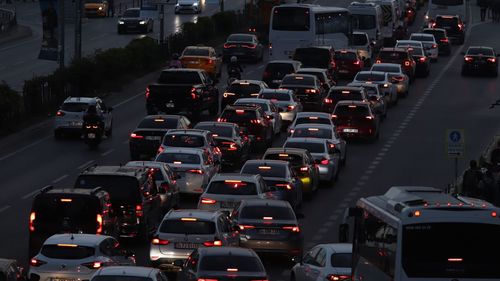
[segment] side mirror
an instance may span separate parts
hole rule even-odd
[[[341,243],[345,243],[349,241],[349,225],[346,223],[344,223],[339,226],[339,233],[338,235],[340,244]]]
[[[175,260],[173,263],[174,266],[178,267],[183,268],[184,264],[183,260]]]

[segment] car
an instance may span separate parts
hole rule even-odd
[[[112,133],[113,126],[112,106],[106,106],[104,102],[98,97],[67,97],[64,101],[57,112],[54,121],[54,135],[55,139],[60,139],[67,134],[74,134],[81,135],[83,124],[83,118],[89,106],[95,106],[98,114],[103,119],[105,128],[104,129],[105,132],[109,137]]]
[[[214,162],[209,155],[208,152],[198,148],[175,147],[165,148],[156,158],[155,161],[168,164],[172,170],[176,173],[177,177],[176,182],[180,193],[185,194],[200,194],[202,193],[212,177],[220,170],[220,164]]]
[[[438,45],[438,49],[440,56],[441,54],[446,55],[450,55],[451,53],[451,44],[447,34],[446,30],[442,28],[424,28],[423,30],[422,28],[422,33],[435,35],[434,36]]]
[[[461,45],[465,42],[465,24],[462,20],[459,15],[437,15],[434,22],[430,23],[429,27],[434,28],[440,28],[445,29],[449,38]]]
[[[484,74],[489,76],[498,77],[498,55],[493,48],[484,46],[470,46],[464,54],[461,73],[463,77],[464,76],[474,74]]]
[[[103,267],[97,270],[90,281],[130,281],[131,279],[137,281],[168,281],[168,279],[162,271],[155,268],[138,266],[110,266],[106,267]]]
[[[275,104],[278,108],[283,124],[290,124],[294,120],[297,113],[302,111],[302,105],[299,100],[296,96],[293,90],[283,89],[264,89],[258,97],[260,99],[264,99],[269,100]]]
[[[219,211],[211,211],[192,209],[183,209],[181,210],[173,210],[166,214],[157,232],[151,240],[149,255],[150,262],[153,266],[165,271],[178,271],[181,269],[173,264],[179,261],[185,262],[193,250],[205,247],[239,246],[239,237],[233,226],[233,222],[231,221],[226,213]]]
[[[380,50],[375,63],[393,63],[400,64],[404,72],[410,79],[412,81],[414,80],[416,71],[416,63],[406,48],[394,47],[396,48],[389,48],[385,47]]]
[[[224,109],[227,105],[231,105],[240,98],[257,98],[262,91],[268,88],[268,85],[262,81],[258,80],[235,80],[227,87],[223,94],[221,104],[221,108]]]
[[[35,196],[33,200],[29,217],[29,258],[33,257],[39,250],[45,240],[52,235],[60,233],[75,233],[100,234],[113,236],[117,236],[118,232],[116,225],[117,221],[110,206],[111,204],[109,193],[98,187],[94,189],[83,189],[55,188],[51,185],[43,187]]]
[[[427,55],[431,60],[432,61],[438,61],[439,47],[434,36],[435,35],[424,33],[412,33],[410,36],[409,40],[413,40],[422,42],[425,51]]]
[[[118,34],[122,34],[126,33],[130,31],[135,31],[141,33],[148,33],[153,31],[154,22],[152,18],[148,17],[144,12],[142,12],[140,8],[129,8],[124,11],[121,17],[118,21],[118,27],[117,25]]]
[[[372,105],[373,112],[380,115],[381,117],[381,121],[385,119],[387,115],[387,102],[385,97],[380,93],[379,88],[378,86],[374,84],[362,83],[356,83],[352,82],[352,83],[347,84],[347,86],[360,87],[366,88],[365,89],[369,101]]]
[[[327,92],[328,92],[330,88],[336,85],[336,83],[331,77],[327,69],[317,68],[300,68],[297,72],[297,74],[305,74],[312,75],[316,76],[319,80],[321,85],[326,93]]]
[[[318,189],[319,185],[319,170],[317,166],[314,162],[314,159],[308,150],[304,149],[294,148],[288,148],[275,147],[271,148],[268,148],[262,157],[262,159],[271,160],[280,160],[289,162],[292,168],[302,183],[302,190],[303,194],[310,195]]]
[[[272,198],[272,195],[263,178],[257,174],[223,173],[214,176],[211,180],[208,186],[204,192],[200,197],[198,203],[198,209],[207,210],[220,210],[230,212],[239,205],[242,200],[249,199],[265,199]]]
[[[339,76],[351,78],[355,76],[357,72],[361,71],[364,67],[364,60],[356,49],[340,49],[335,51],[335,63],[336,61]]]
[[[333,112],[332,117],[336,126],[337,133],[344,139],[364,138],[374,141],[379,138],[380,130],[380,120],[378,116],[372,112],[370,102],[354,101],[341,101],[336,106]]]
[[[262,176],[273,198],[274,199],[287,201],[295,211],[302,205],[302,185],[300,181],[288,161],[276,160],[255,159],[253,160],[248,160],[241,168],[240,173],[245,174],[258,174]]]
[[[313,46],[296,48],[293,55],[292,59],[298,61],[302,63],[301,67],[310,68],[318,68],[327,69],[330,77],[336,81],[337,77],[337,65],[335,59],[335,52],[333,46],[324,45],[322,46]]]
[[[334,126],[323,124],[301,124],[296,126],[294,131],[290,138],[314,138],[325,139],[333,143],[336,148],[340,151],[340,160],[341,165],[345,165],[347,158],[347,145],[346,141],[341,138],[338,134]]]
[[[211,132],[217,146],[220,150],[222,155],[221,160],[221,164],[235,167],[239,164],[244,163],[250,156],[251,143],[249,139],[236,123],[205,121],[204,121],[196,124],[195,129],[206,130]]]
[[[167,148],[179,148],[183,147],[190,148],[197,148],[205,150],[208,154],[212,161],[216,164],[220,164],[222,155],[221,151],[217,147],[212,135],[209,131],[205,130],[191,129],[172,129],[165,134],[161,144],[158,150],[158,154],[163,152]]]
[[[283,145],[284,148],[298,148],[307,149],[313,157],[316,165],[318,166],[319,174],[319,179],[328,183],[329,187],[332,187],[334,182],[338,179],[340,168],[340,150],[331,142],[325,139],[313,138],[288,138]]]
[[[385,72],[375,71],[360,71],[353,79],[352,83],[361,83],[374,84],[378,86],[380,93],[383,93],[383,95],[386,99],[389,105],[395,105],[398,101],[398,97],[396,85],[394,85],[389,77],[389,73]]]
[[[275,60],[268,62],[265,68],[263,73],[262,80],[271,88],[278,88],[281,83],[284,76],[288,74],[292,74],[297,72],[301,67],[302,63],[298,61],[294,60]]]
[[[243,200],[237,209],[234,210],[231,216],[239,228],[240,246],[246,248],[252,249],[258,253],[265,253],[285,255],[291,259],[302,256],[303,246],[303,236],[294,210],[287,201],[262,199]]]
[[[299,99],[304,109],[313,110],[320,110],[320,104],[325,94],[324,89],[321,84],[317,77],[313,75],[303,74],[287,74],[283,79],[280,85],[279,89],[287,89],[294,90],[295,94]]]
[[[267,118],[261,107],[244,105],[231,105],[226,107],[217,120],[219,122],[229,122],[238,124],[240,128],[246,132],[254,145],[254,148],[258,148],[264,146],[271,146],[274,134],[272,126],[271,120]]]
[[[13,259],[8,259],[0,258],[0,280],[5,281],[24,281],[28,278],[26,278],[26,274],[23,267],[19,266],[17,261]]]
[[[322,112],[298,112],[297,116],[290,126],[289,125],[288,133],[289,135],[293,134],[295,126],[301,124],[325,124],[329,125],[334,126],[334,124],[331,119],[331,114],[326,113]]]
[[[174,14],[178,14],[186,11],[199,14],[202,12],[202,1],[200,0],[178,0],[174,8]]]
[[[106,235],[86,234],[77,234],[69,233],[67,234],[57,234],[50,237],[44,242],[39,253],[31,259],[28,274],[29,280],[35,280],[46,281],[56,279],[90,280],[94,273],[100,268],[105,266],[120,265],[135,265],[135,258],[132,253],[121,248],[120,243],[114,238]]]
[[[108,13],[109,6],[108,1],[104,0],[85,0],[84,5],[84,10],[85,16],[89,18],[92,17],[105,17]]]
[[[216,80],[221,76],[222,66],[222,58],[218,55],[213,47],[205,46],[188,46],[184,48],[184,49],[179,59],[180,59],[183,67],[193,69],[201,69],[205,71],[212,79]]]
[[[332,113],[335,106],[339,101],[344,100],[351,100],[368,101],[367,95],[364,88],[360,87],[337,86],[332,88],[331,88],[329,92],[325,97],[322,102],[322,106],[321,111],[328,113]]]
[[[151,234],[155,232],[161,218],[162,212],[162,201],[152,173],[149,169],[140,167],[110,166],[99,166],[95,165],[87,168],[77,176],[74,188],[85,189],[93,189],[100,187],[109,193],[113,213],[117,220],[117,225],[120,237],[134,238],[147,241]]]
[[[205,247],[194,250],[182,266],[182,270],[178,279],[188,281],[199,281],[203,280],[208,281],[231,279],[238,280],[268,280],[268,275],[258,255],[253,250],[237,247],[212,247],[208,248]]]
[[[142,119],[130,135],[129,140],[129,147],[131,160],[149,159],[155,157],[159,147],[166,132],[167,132],[171,129],[186,129],[190,128],[191,124],[190,120],[184,116],[180,115],[148,115]]]
[[[263,57],[264,49],[263,45],[260,42],[255,34],[244,34],[238,33],[229,35],[225,42],[223,46],[223,60],[228,62],[230,57],[235,56],[240,60],[245,59],[249,59],[253,61],[262,61]]]
[[[270,119],[274,134],[277,135],[281,132],[282,126],[282,121],[280,113],[278,109],[272,101],[266,99],[250,98],[239,98],[233,105],[244,105],[257,106],[261,107],[265,114],[266,114],[266,118]]]
[[[346,281],[351,280],[352,248],[352,244],[344,243],[331,243],[327,244],[318,244],[313,247],[301,257],[291,270],[291,276],[290,280],[316,281],[325,280]]]
[[[176,173],[172,170],[168,164],[160,162],[150,161],[128,161],[125,166],[128,167],[144,167],[149,169],[153,173],[153,177],[156,183],[156,186],[161,199],[162,211],[162,215],[166,214],[169,210],[174,209],[178,209],[180,202],[180,190],[177,184],[178,177]]]
[[[431,68],[430,62],[423,49],[419,47],[407,47],[407,49],[415,61],[416,63],[416,75],[419,77],[427,77],[430,73],[430,66]]]
[[[375,42],[370,41],[369,36],[366,32],[354,31],[353,30],[352,37],[352,42],[350,47],[357,50],[359,55],[364,62],[365,67],[366,66],[371,66],[372,63],[373,49],[375,45]]]
[[[402,71],[401,65],[392,63],[378,63],[380,64],[375,64],[371,67],[370,71],[375,71],[386,72],[391,80],[390,80],[396,87],[397,92],[399,97],[407,97],[409,93],[410,89],[410,80],[408,76]]]

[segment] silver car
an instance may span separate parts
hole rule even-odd
[[[313,157],[318,167],[320,180],[329,182],[329,184],[333,184],[338,177],[340,169],[340,153],[339,149],[334,146],[330,141],[324,139],[312,138],[288,138],[282,147],[287,148],[298,148],[307,149]]]
[[[220,149],[218,149],[211,132],[206,130],[188,129],[174,129],[168,131],[164,136],[161,144],[157,152],[160,153],[165,149],[169,147],[178,147],[195,148],[199,148],[204,150],[208,152],[209,156],[215,161],[220,162],[222,155]]]
[[[363,83],[374,84],[378,85],[380,93],[384,93],[384,97],[385,97],[388,104],[395,105],[398,101],[398,97],[396,85],[392,83],[388,73],[384,72],[376,71],[361,71],[357,73],[352,82],[355,83]]]
[[[178,260],[185,261],[194,250],[203,247],[239,246],[239,237],[237,233],[234,229],[230,220],[225,213],[218,211],[213,211],[184,209],[182,210],[173,210],[165,215],[159,229],[152,240],[150,248],[150,261],[153,266],[158,267],[163,270],[172,271],[177,271],[181,269],[173,264]]]
[[[271,123],[273,127],[274,134],[280,134],[282,127],[282,119],[279,111],[275,104],[271,101],[266,99],[250,98],[239,98],[233,105],[257,105],[261,107],[266,115],[266,118],[271,119]]]
[[[299,113],[298,113],[295,119],[289,127],[288,129],[288,133],[289,135],[293,134],[294,129],[296,125],[303,124],[325,124],[329,125],[334,126],[334,124],[331,118],[331,114],[326,113],[322,112],[301,112]]]
[[[168,279],[163,272],[158,269],[149,267],[135,266],[112,266],[99,269],[94,275],[90,281],[129,281],[133,280],[138,281],[168,281]]]
[[[247,199],[270,199],[273,197],[262,177],[258,175],[238,174],[229,173],[225,174],[218,174],[212,179],[204,192],[200,197],[198,204],[198,209],[211,210],[218,210],[231,211],[240,204],[241,201]]]
[[[373,65],[369,71],[377,71],[389,73],[389,77],[392,83],[396,86],[397,92],[399,96],[404,97],[408,96],[410,89],[410,80],[408,76],[403,71],[400,64],[390,63],[379,63]]]
[[[168,148],[166,149],[156,157],[155,161],[160,162],[167,163],[170,167],[177,175],[177,185],[181,193],[194,194],[201,194],[211,179],[220,169],[220,164],[216,163],[208,156],[207,152],[201,149],[191,148]]]
[[[43,244],[39,253],[30,260],[30,264],[28,276],[30,280],[48,281],[61,280],[89,280],[96,271],[103,266],[114,265],[135,265],[135,258],[131,253],[121,249],[119,243],[115,238],[103,235],[81,234],[57,234],[48,238]]]
[[[420,41],[422,44],[424,48],[426,54],[431,60],[432,61],[436,62],[438,60],[439,48],[438,44],[437,43],[433,34],[423,33],[412,33],[410,36],[410,40]]]
[[[179,14],[181,12],[187,11],[200,14],[202,10],[202,1],[200,0],[178,0],[176,4],[175,5],[174,12],[175,14]]]
[[[80,134],[82,130],[84,116],[88,107],[92,105],[96,106],[97,114],[100,115],[104,122],[106,135],[111,135],[112,129],[112,107],[107,107],[101,99],[97,97],[68,97],[60,107],[56,114],[54,122],[54,137],[59,140],[66,133],[71,133]]]
[[[297,113],[302,111],[302,105],[292,90],[282,89],[264,89],[262,93],[259,95],[259,99],[264,99],[271,100],[278,108],[283,122],[290,123],[295,119]]]

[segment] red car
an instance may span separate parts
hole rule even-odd
[[[360,56],[357,50],[353,49],[341,49],[336,51],[335,52],[335,60],[337,64],[337,69],[340,76],[352,78],[360,71],[364,68],[364,61]]]
[[[378,116],[372,112],[371,107],[369,102],[359,101],[339,101],[333,111],[332,118],[335,124],[337,132],[342,138],[346,139],[350,138],[367,139],[374,141],[379,138],[380,121]]]

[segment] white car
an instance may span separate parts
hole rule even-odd
[[[433,34],[423,33],[412,33],[409,40],[413,40],[422,42],[426,55],[432,60],[430,61],[436,61],[438,60],[439,48],[437,43]]]
[[[390,63],[379,63],[373,65],[369,71],[379,71],[388,73],[392,83],[395,84],[397,91],[398,95],[406,97],[409,93],[410,87],[410,80],[408,76],[403,71],[400,64]]]
[[[391,78],[389,77],[389,73],[385,72],[375,71],[359,71],[356,75],[351,83],[360,83],[375,84],[379,86],[379,91],[383,94],[386,99],[387,103],[393,105],[397,104],[398,100],[398,96],[397,89],[396,85],[391,82]]]
[[[295,126],[296,126],[300,124],[325,124],[329,125],[334,126],[334,124],[331,118],[331,114],[323,112],[299,112],[296,117],[288,129],[288,135],[289,135],[293,134]]]
[[[333,244],[320,244],[315,246],[310,250],[293,266],[290,280],[293,281],[345,281],[351,280],[352,244],[343,243]]]
[[[167,163],[173,171],[177,173],[177,178],[176,182],[179,189],[180,193],[195,194],[201,194],[211,179],[220,169],[220,163],[215,163],[204,149],[189,148],[181,147],[175,147],[166,149],[156,157],[155,161],[160,162]]]
[[[257,105],[261,107],[266,115],[266,118],[271,119],[271,123],[273,127],[274,135],[281,133],[282,123],[282,119],[279,111],[275,104],[271,101],[266,99],[250,98],[239,98],[233,105]]]
[[[30,280],[48,281],[59,280],[89,280],[96,271],[103,266],[116,265],[135,265],[135,259],[132,253],[122,250],[119,243],[115,238],[103,235],[81,234],[57,234],[48,238],[43,244],[40,251],[35,257],[31,258],[28,276]]]
[[[302,105],[298,99],[295,95],[293,90],[281,89],[264,89],[260,95],[259,94],[259,99],[264,99],[269,100],[275,104],[278,108],[281,116],[281,120],[289,124],[295,119],[297,113],[302,111]]]
[[[202,5],[201,0],[177,0],[179,1],[175,4],[174,13],[178,14],[186,11],[194,13],[198,13],[198,14],[202,12]]]
[[[99,269],[95,274],[90,281],[129,281],[133,280],[138,281],[168,281],[168,279],[162,271],[158,269],[149,267],[133,266],[112,266]]]
[[[424,49],[422,42],[414,40],[397,40],[395,47],[398,48],[414,47],[418,47]]]
[[[365,66],[370,66],[372,63],[372,53],[373,45],[374,45],[369,39],[369,35],[365,32],[354,31],[352,34],[352,44],[349,46],[353,49],[356,49],[360,55],[364,60]]]
[[[63,134],[70,133],[81,134],[83,123],[83,118],[89,106],[92,105],[96,106],[97,114],[101,116],[104,122],[105,127],[105,131],[108,136],[112,134],[112,107],[106,106],[100,98],[96,97],[68,97],[60,107],[55,116],[54,129],[54,138],[59,139],[65,135]]]

